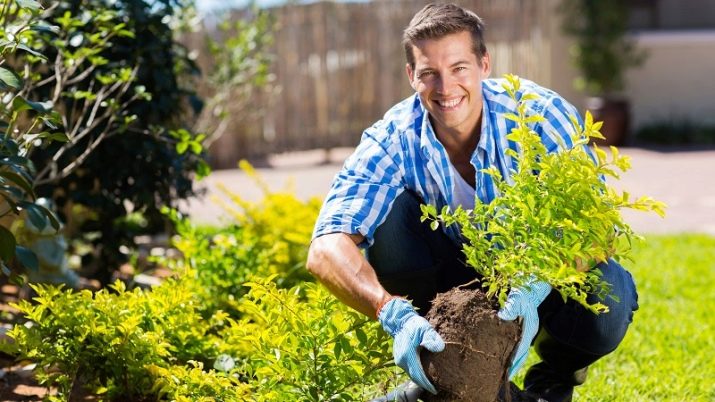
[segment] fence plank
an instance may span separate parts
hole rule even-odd
[[[216,168],[233,167],[238,159],[296,150],[356,145],[363,130],[381,117],[388,108],[411,93],[404,71],[404,52],[401,45],[402,31],[414,13],[430,1],[424,0],[377,0],[369,3],[349,3],[319,2],[301,5],[291,4],[271,9],[277,21],[273,50],[276,58],[271,68],[276,77],[277,95],[263,100],[264,116],[245,120],[240,116],[232,116],[231,128],[225,136],[238,138],[222,138],[215,142],[209,154],[222,156],[213,163]],[[547,79],[549,66],[542,58],[549,50],[549,13],[540,12],[538,0],[463,0],[456,3],[475,11],[485,19],[487,47],[493,59],[493,77],[509,72],[542,82]],[[226,158],[227,152],[235,157]]]

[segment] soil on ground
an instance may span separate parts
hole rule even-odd
[[[445,350],[434,354],[424,351],[421,357],[426,374],[438,390],[438,394],[425,397],[425,401],[434,402],[455,401],[484,402],[493,402],[499,400],[519,400],[506,395],[499,396],[500,389],[511,389],[507,375],[513,353],[519,341],[521,329],[519,323],[503,321],[496,316],[498,306],[486,298],[485,294],[477,289],[461,289],[457,288],[436,297],[426,317],[445,341]]]

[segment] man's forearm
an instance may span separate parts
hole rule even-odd
[[[343,233],[336,233],[322,236],[317,238],[312,242],[309,252],[307,264],[308,270],[340,300],[352,308],[375,319],[377,309],[391,296],[380,284],[374,271],[355,243],[360,240]]]

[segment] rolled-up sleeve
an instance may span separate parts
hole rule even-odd
[[[395,199],[404,190],[403,175],[396,160],[399,154],[394,147],[399,146],[386,141],[379,141],[370,131],[366,131],[359,145],[354,152],[346,161],[341,171],[337,174],[321,209],[313,234],[313,239],[326,234],[339,232],[349,234],[359,234],[365,237],[365,242],[359,246],[366,247],[372,244],[374,232],[385,219]]]

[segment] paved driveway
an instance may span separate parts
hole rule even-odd
[[[668,204],[667,217],[663,219],[654,214],[635,211],[624,211],[626,219],[638,233],[648,233],[702,232],[715,235],[715,150],[661,152],[636,148],[622,148],[621,152],[631,156],[633,168],[626,173],[619,182],[610,182],[617,188],[627,189],[633,196],[649,195]],[[302,198],[325,195],[332,179],[351,150],[343,148],[332,151],[328,163],[320,164],[325,158],[323,151],[312,151],[276,156],[268,159],[272,167],[257,169],[271,189],[279,190],[292,180],[296,195]],[[261,192],[254,182],[238,169],[216,171],[202,182],[208,191],[206,198],[189,200],[186,209],[196,222],[215,224],[228,221],[221,208],[210,198],[222,196],[216,185],[220,183],[249,200],[260,200]]]

